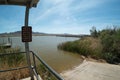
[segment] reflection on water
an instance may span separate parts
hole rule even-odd
[[[35,52],[47,62],[45,63],[47,63],[58,72],[64,71],[65,70],[70,69],[76,65],[80,64],[80,63],[82,60],[80,56],[80,55],[67,52],[63,51],[57,49],[57,45],[60,43],[68,41],[73,41],[79,39],[79,38],[68,37],[64,37],[48,36],[34,36],[32,42],[30,42],[30,50],[31,50]],[[16,47],[16,46],[20,46],[23,51],[24,51],[24,43],[21,42],[21,38],[19,37],[12,37],[13,46]]]

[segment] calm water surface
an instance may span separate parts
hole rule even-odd
[[[37,54],[45,60],[46,62],[47,63],[54,69],[58,72],[62,72],[62,71],[70,69],[79,64],[83,61],[82,60],[80,56],[81,55],[71,53],[69,52],[64,51],[60,50],[57,49],[57,45],[63,42],[78,40],[79,38],[68,37],[64,37],[48,36],[34,36],[32,42],[30,42],[30,50],[34,51]],[[19,46],[24,52],[24,43],[21,42],[21,38],[19,37],[12,37],[13,47]],[[3,41],[6,42],[6,39]],[[1,43],[3,40],[0,41]]]

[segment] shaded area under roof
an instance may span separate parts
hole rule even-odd
[[[39,0],[0,0],[0,5],[16,5],[23,6],[27,6],[28,3],[30,7],[36,7]]]

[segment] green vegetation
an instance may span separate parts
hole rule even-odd
[[[37,67],[38,74],[40,74],[43,80],[57,80],[55,76],[51,73],[49,72],[47,68],[45,68],[45,66],[40,63],[39,64]]]
[[[6,49],[2,47],[0,47],[0,54],[7,54],[5,53],[10,54],[12,55],[0,55],[0,70],[4,70],[13,68],[26,66],[26,62],[25,59],[24,54],[20,54],[19,51],[20,53],[20,48],[8,48]],[[19,70],[4,72],[0,73],[0,80],[9,80],[7,79],[11,80],[14,80],[22,78],[29,76],[29,72],[28,69],[22,69],[24,70]]]
[[[0,50],[0,54],[4,54],[9,53],[10,54],[12,55],[4,55],[0,57],[0,64],[6,63],[10,66],[16,65],[21,63],[21,62],[25,60],[25,58],[23,54],[19,54],[20,50],[20,48],[13,48],[5,49],[1,47]],[[10,53],[19,53],[17,54],[12,54]]]
[[[91,37],[87,37],[81,38],[82,39],[76,41],[63,43],[58,45],[58,48],[63,50],[72,52],[76,53],[80,53],[78,54],[83,55],[87,57],[89,56],[96,59],[103,59],[107,61],[109,63],[113,63],[115,64],[120,63],[120,28],[114,27],[115,28],[104,29],[100,31],[97,31],[95,27],[92,27],[91,31],[90,29],[91,35]]]
[[[0,55],[0,70],[4,70],[9,69],[20,67],[27,66],[27,63],[25,59],[25,54],[20,54],[19,51],[20,53],[20,48],[7,48],[7,49],[3,47],[0,47],[0,54],[12,54],[10,55]],[[9,80],[7,79],[12,80],[17,80],[23,78],[25,78],[29,76],[29,70],[27,69],[20,69],[22,70],[18,70],[5,72],[0,73],[0,80]],[[41,76],[43,80],[57,80],[53,74],[52,74],[47,70],[49,69],[46,69],[44,65],[42,65],[38,60],[37,63],[37,71]],[[31,60],[32,64],[33,64],[33,63]],[[32,59],[32,54],[31,57]]]
[[[90,56],[94,58],[99,59],[101,56],[101,54],[100,54],[102,50],[102,45],[100,44],[100,40],[90,37],[87,37],[83,38],[79,40],[76,41],[63,43],[58,45],[58,48],[66,51],[74,52],[75,53],[80,53],[78,54],[83,55],[87,57],[88,56]]]

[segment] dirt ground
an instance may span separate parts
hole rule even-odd
[[[88,61],[84,60],[83,63],[76,67],[71,70],[65,71],[61,73],[62,77],[66,80],[120,80],[120,65],[115,65],[102,62],[90,61]]]

